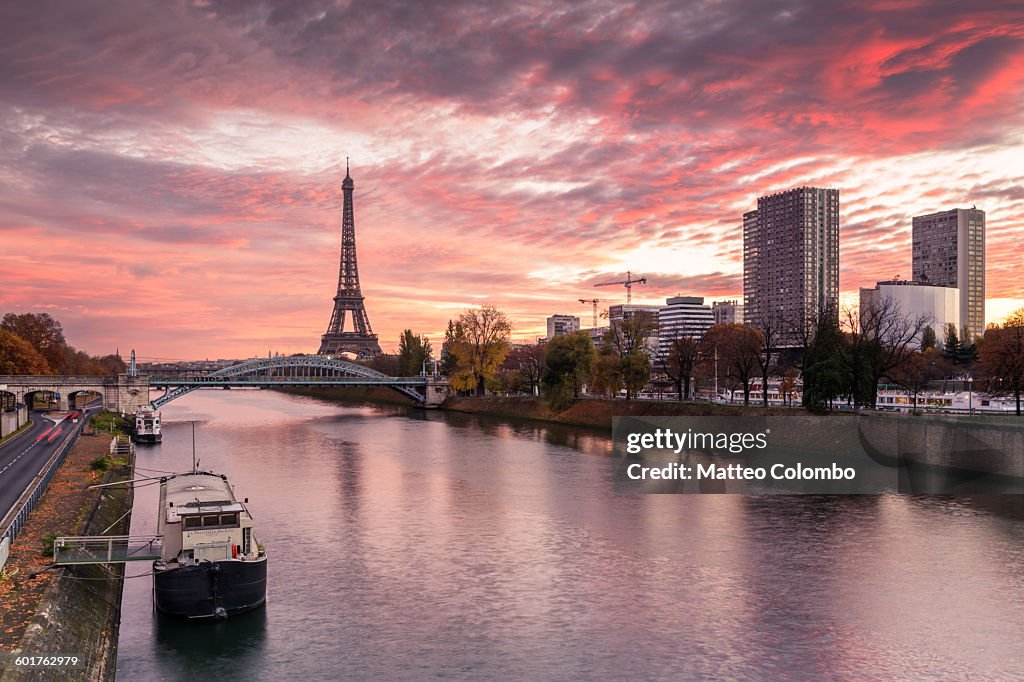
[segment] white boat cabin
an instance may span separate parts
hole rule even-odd
[[[259,547],[252,534],[252,519],[244,505],[236,500],[225,478],[219,475],[199,472],[179,475],[168,479],[161,485],[161,511],[159,519],[160,532],[163,536],[162,559],[169,568],[175,563],[183,566],[196,564],[204,561],[255,560],[259,557]]]

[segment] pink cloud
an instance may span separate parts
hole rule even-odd
[[[489,301],[515,316],[519,336],[539,335],[544,317],[556,312],[588,313],[576,299],[595,295],[592,283],[631,268],[651,279],[633,294],[649,303],[680,292],[727,298],[741,296],[741,216],[762,194],[806,183],[842,189],[842,289],[848,292],[910,269],[909,225],[914,214],[973,203],[989,211],[988,292],[993,297],[1024,300],[1016,241],[1024,224],[1020,161],[1000,153],[1020,144],[1024,38],[1018,15],[1002,3],[957,5],[892,0],[860,3],[791,3],[786,12],[739,2],[718,3],[693,16],[642,3],[558,3],[485,9],[474,2],[423,4],[218,3],[189,8],[161,3],[4,6],[0,18],[0,311],[46,310],[64,322],[74,343],[96,353],[136,344],[147,357],[228,356],[314,350],[328,318],[337,271],[343,157],[352,154],[361,277],[372,324],[388,348],[406,326],[437,339],[459,308]],[[700,249],[703,271],[616,259],[650,244],[682,254]]]

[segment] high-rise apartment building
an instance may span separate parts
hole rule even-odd
[[[803,187],[759,197],[757,209],[743,215],[744,249],[744,297],[743,318],[745,324],[757,326],[771,316],[777,325],[796,324],[803,320],[812,319],[828,308],[835,309],[838,305],[839,269],[839,190]]]
[[[985,326],[985,212],[976,208],[966,209],[952,209],[913,218],[913,280],[948,287],[959,288],[959,327],[974,338],[983,334]]]

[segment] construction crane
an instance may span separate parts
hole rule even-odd
[[[627,304],[631,304],[631,289],[633,284],[646,284],[646,277],[641,277],[638,279],[633,279],[630,271],[627,271],[627,278],[623,281],[616,281],[600,283],[594,285],[594,287],[616,285],[624,285],[627,293]]]
[[[591,303],[593,306],[593,328],[597,329],[598,325],[598,303],[602,301],[602,299],[582,299],[582,298],[578,300],[581,303]]]

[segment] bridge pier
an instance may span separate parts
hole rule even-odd
[[[448,396],[450,390],[450,386],[446,378],[431,376],[426,378],[426,384],[424,390],[425,399],[423,405],[424,408],[435,409],[441,405]]]
[[[118,374],[117,379],[115,405],[112,409],[132,414],[140,407],[146,407],[150,406],[149,387],[149,376],[133,376],[126,374]]]

